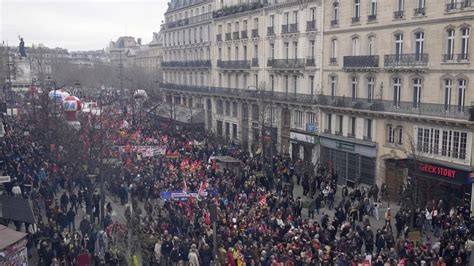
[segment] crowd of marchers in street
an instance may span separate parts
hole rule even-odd
[[[462,209],[442,201],[434,201],[422,207],[401,206],[395,214],[390,208],[379,211],[380,205],[385,204],[386,187],[366,187],[356,182],[354,187],[338,186],[338,174],[324,161],[311,168],[304,166],[305,162],[276,154],[271,157],[245,151],[237,145],[227,143],[210,133],[194,129],[177,129],[169,122],[156,122],[144,121],[140,128],[123,129],[125,133],[135,136],[133,145],[155,145],[166,148],[166,154],[147,156],[125,149],[118,157],[121,162],[113,173],[106,173],[109,193],[126,206],[127,228],[134,226],[154,240],[152,245],[143,247],[141,252],[148,251],[153,255],[143,259],[144,265],[243,265],[359,265],[370,260],[373,265],[472,265],[474,253],[474,219],[465,216]],[[32,199],[37,224],[26,224],[15,221],[1,221],[19,230],[28,232],[28,254],[36,248],[40,265],[81,265],[90,259],[95,263],[114,265],[108,247],[111,236],[105,228],[114,223],[111,202],[106,205],[103,223],[99,224],[100,210],[100,197],[91,179],[78,164],[57,164],[50,148],[37,143],[32,136],[23,133],[26,127],[22,121],[4,120],[6,134],[0,141],[0,156],[4,173],[12,176],[12,182],[4,184],[5,192],[12,196]],[[241,161],[238,171],[218,166],[213,158],[220,155],[231,156]],[[162,192],[195,192],[199,196],[178,200],[162,198]],[[214,248],[210,204],[217,204],[217,246]],[[84,209],[87,213],[76,228],[75,222],[78,209]],[[303,195],[294,195],[294,186],[303,186]],[[419,239],[409,239],[412,231],[420,232]],[[375,219],[384,221],[382,227],[371,224]]]

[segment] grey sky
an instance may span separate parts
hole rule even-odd
[[[115,40],[120,36],[126,35],[142,39],[144,44],[151,41],[153,31],[157,33],[167,7],[167,0],[0,0],[0,41],[5,41],[12,45],[18,45],[18,35],[23,36],[27,46],[41,43],[49,47],[58,47],[65,48],[71,51],[84,50],[96,50],[105,48],[111,40]]]

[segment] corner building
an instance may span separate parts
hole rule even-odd
[[[474,21],[474,9],[469,1],[381,0],[353,0],[347,1],[329,0],[325,2],[324,19],[323,97],[319,102],[321,117],[321,160],[332,164],[338,173],[340,183],[352,183],[358,178],[366,185],[386,183],[393,198],[398,194],[400,186],[409,181],[419,183],[418,200],[423,203],[441,199],[455,205],[464,204],[472,207],[472,145],[473,119],[472,108],[474,96],[472,86],[474,69],[471,62],[471,32]]]
[[[184,73],[183,69],[175,71],[178,75],[165,70],[163,88],[172,98],[201,99],[205,112],[206,128],[213,131],[227,140],[238,142],[245,148],[255,152],[260,150],[264,153],[279,152],[315,163],[319,152],[317,131],[319,115],[315,104],[317,95],[321,85],[321,70],[322,8],[322,1],[308,1],[304,3],[294,1],[262,3],[258,2],[217,1],[209,4],[212,9],[210,20],[210,62],[206,62],[209,75],[205,82],[196,81],[193,73]],[[172,39],[180,28],[165,30],[163,26],[164,40],[164,50],[182,50]],[[186,9],[167,11],[165,17],[170,18]],[[166,52],[162,66],[169,64],[174,55],[167,59]]]

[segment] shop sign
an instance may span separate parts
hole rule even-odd
[[[352,143],[345,142],[339,141],[336,144],[336,146],[338,149],[350,151],[354,151],[355,149],[355,145]]]
[[[9,176],[0,176],[0,183],[6,183],[11,182],[11,177]]]
[[[297,140],[303,142],[314,144],[318,143],[315,141],[317,140],[315,136],[308,135],[295,132],[290,132],[290,139]]]
[[[317,131],[317,127],[315,123],[307,123],[307,126],[306,127],[308,132],[315,133]]]
[[[425,163],[421,163],[419,167],[420,171],[426,173],[428,173],[440,176],[445,177],[452,179],[455,179],[457,171],[458,170],[451,169],[446,167],[438,166],[430,164]]]

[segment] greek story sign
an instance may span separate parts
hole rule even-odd
[[[455,179],[457,171],[457,170],[452,169],[445,167],[438,166],[430,164],[425,163],[421,163],[419,168],[421,172],[428,173],[440,176],[445,177],[452,179]]]

